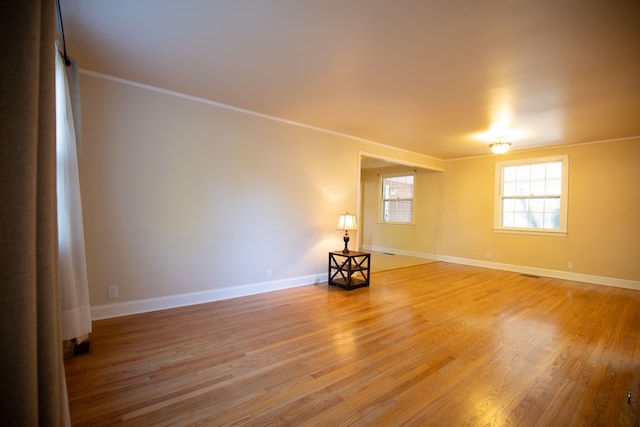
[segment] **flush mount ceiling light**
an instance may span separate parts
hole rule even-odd
[[[501,137],[497,137],[499,138],[496,138],[496,142],[489,145],[490,148],[493,153],[498,154],[503,154],[507,152],[510,148],[511,144],[511,142],[503,141],[505,140]]]

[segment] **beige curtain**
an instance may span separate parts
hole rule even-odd
[[[55,101],[54,41],[55,37],[55,0],[21,0],[4,2],[0,16],[0,180],[0,338],[1,342],[0,361],[0,425],[9,426],[68,425],[68,407],[66,399],[60,320],[60,295],[57,260]]]

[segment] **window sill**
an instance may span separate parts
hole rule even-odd
[[[493,231],[497,233],[510,234],[533,235],[543,236],[562,237],[568,237],[568,232],[560,230],[556,231],[550,230],[538,230],[530,229],[508,228],[493,228]]]

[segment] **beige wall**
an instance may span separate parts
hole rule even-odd
[[[86,72],[81,75],[83,125],[80,164],[90,296],[92,306],[162,297],[306,276],[326,274],[327,251],[342,248],[341,233],[335,229],[338,214],[348,210],[356,213],[359,176],[358,161],[361,151],[402,159],[408,162],[442,168],[441,161],[379,145],[286,123],[101,77]],[[108,286],[119,286],[119,300],[106,300]],[[273,277],[267,278],[267,268],[272,268]]]
[[[563,148],[514,152],[501,156],[487,156],[445,162],[445,173],[419,171],[416,180],[416,224],[412,226],[385,225],[377,223],[378,199],[378,174],[385,170],[364,171],[362,175],[363,244],[402,251],[420,252],[426,256],[433,254],[463,259],[638,281],[640,276],[640,139],[579,145]],[[563,237],[498,233],[493,231],[495,179],[495,166],[498,161],[561,155],[569,155],[569,171],[568,236]],[[570,261],[574,264],[572,270],[567,266]]]
[[[361,175],[362,187],[362,233],[363,245],[384,248],[398,251],[413,252],[428,254],[437,253],[442,230],[443,173],[421,169],[406,167],[392,167],[388,168],[364,170]],[[414,225],[383,224],[379,220],[380,174],[415,171],[415,190]]]
[[[640,139],[614,142],[578,145],[572,147],[511,153],[503,156],[491,156],[446,162],[444,177],[443,240],[438,252],[444,255],[485,261],[487,252],[491,252],[493,262],[640,281]],[[569,154],[568,237],[533,236],[497,233],[492,231],[495,178],[495,165],[497,161],[541,157],[561,154]],[[567,267],[569,260],[575,264],[572,270]]]

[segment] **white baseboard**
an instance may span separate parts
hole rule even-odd
[[[198,292],[174,295],[169,296],[101,305],[91,307],[91,320],[97,320],[161,310],[210,302],[257,294],[312,284],[327,281],[327,273],[293,278],[238,286],[221,288]]]
[[[456,257],[442,255],[400,250],[396,249],[369,245],[363,245],[363,249],[378,252],[383,252],[416,257],[447,262],[487,268],[535,275],[589,283],[617,287],[636,290],[640,290],[640,281],[592,275],[563,271],[516,265]]]

